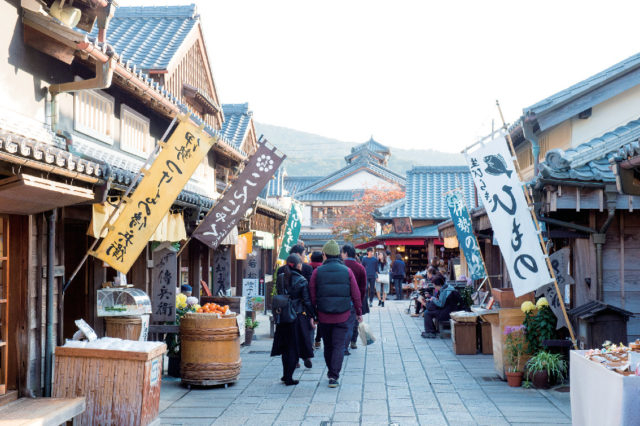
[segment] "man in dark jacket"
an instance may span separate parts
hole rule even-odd
[[[355,258],[355,250],[353,246],[347,244],[342,247],[341,256],[344,263],[353,273],[356,279],[361,296],[362,304],[362,315],[369,313],[368,306],[366,302],[366,293],[365,293],[367,284],[366,277],[366,272],[364,268]],[[350,327],[345,344],[345,355],[350,355],[349,348],[353,349],[357,349],[358,327],[358,323],[356,319],[355,309],[352,305],[351,310],[351,315],[349,319]]]
[[[367,277],[367,293],[369,296],[369,307],[371,307],[373,299],[373,294],[375,294],[375,284],[377,276],[378,266],[378,259],[374,255],[374,250],[371,246],[367,250],[367,256],[361,259],[362,264],[365,269]]]
[[[400,254],[396,254],[396,258],[393,262],[391,268],[391,273],[394,286],[396,293],[396,300],[403,300],[402,283],[404,282],[406,273],[405,264]]]
[[[433,277],[432,281],[437,292],[437,297],[432,297],[427,304],[427,309],[424,314],[424,321],[425,331],[421,334],[423,338],[435,338],[439,332],[435,327],[434,320],[443,321],[448,321],[450,317],[450,313],[462,309],[462,300],[460,295],[450,282],[445,284],[445,277],[439,274]]]
[[[340,257],[340,248],[334,240],[329,240],[322,249],[325,259],[323,265],[314,270],[310,282],[310,291],[312,303],[316,308],[319,323],[318,327],[324,343],[324,357],[328,369],[329,387],[334,388],[338,386],[338,380],[344,356],[345,341],[348,330],[348,322],[351,312],[351,303],[354,306],[358,323],[362,321],[362,310],[360,293],[354,274],[343,262]]]
[[[296,254],[301,257],[302,261],[303,261],[301,273],[305,279],[309,282],[313,271],[313,267],[304,261],[306,258],[304,254],[305,250],[304,245],[297,244],[290,248],[289,254]],[[284,273],[284,265],[277,269],[276,277],[283,273]]]

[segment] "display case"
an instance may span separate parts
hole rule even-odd
[[[97,308],[99,317],[112,316],[134,316],[152,313],[150,299],[144,291],[134,288],[105,288],[98,290]]]

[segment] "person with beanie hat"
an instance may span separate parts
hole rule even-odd
[[[311,300],[316,310],[318,318],[318,329],[324,344],[324,356],[328,371],[329,387],[334,388],[338,386],[339,375],[342,365],[347,334],[349,330],[349,320],[352,305],[355,309],[357,321],[362,322],[362,305],[360,293],[354,274],[343,262],[340,256],[340,248],[335,240],[330,240],[323,246],[324,264],[314,270],[311,278],[310,287]]]

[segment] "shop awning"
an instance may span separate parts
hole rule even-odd
[[[398,245],[411,246],[424,246],[427,240],[423,239],[387,239],[383,241],[386,245],[390,245],[394,246]]]
[[[367,242],[356,245],[355,246],[356,249],[364,250],[370,247],[374,247],[379,244],[382,244],[382,242],[378,240],[374,240]]]
[[[54,208],[93,201],[94,197],[93,191],[88,189],[24,174],[20,174],[0,180],[0,213],[9,214],[35,214],[50,210]]]

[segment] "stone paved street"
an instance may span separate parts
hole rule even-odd
[[[242,350],[243,366],[239,381],[228,388],[198,389],[189,390],[181,386],[178,379],[163,378],[160,410],[162,424],[241,425],[286,425],[355,424],[442,425],[571,424],[569,393],[518,388],[510,388],[494,374],[492,355],[457,356],[453,353],[450,339],[426,340],[420,337],[423,318],[412,318],[405,313],[408,303],[390,301],[385,308],[374,307],[368,319],[378,338],[376,343],[365,348],[361,346],[345,359],[339,389],[328,389],[322,352],[316,352],[313,369],[297,369],[294,378],[301,380],[297,386],[285,387],[279,380],[282,372],[280,358],[269,358],[270,342],[265,320],[258,330],[259,339]]]

